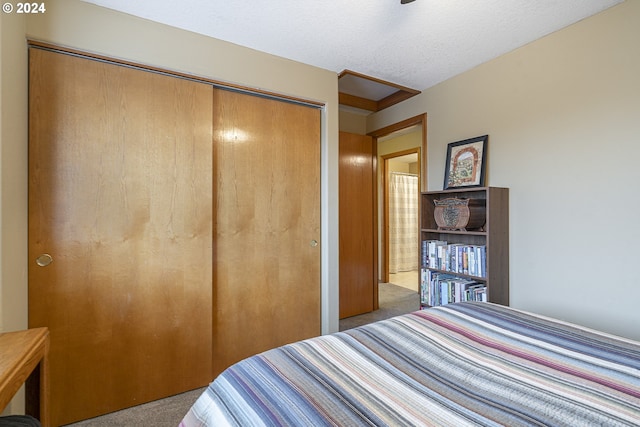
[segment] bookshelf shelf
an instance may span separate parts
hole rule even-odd
[[[442,235],[451,234],[456,235],[454,234],[463,235],[471,235],[486,236],[487,233],[483,231],[474,231],[476,230],[468,231],[449,230],[427,229],[422,229],[422,232],[429,233],[441,234]]]
[[[430,270],[434,272],[445,274],[449,274],[457,276],[463,278],[474,280],[481,282],[486,282],[486,277],[479,276],[462,273],[453,273],[449,271],[439,269],[431,268]]]
[[[473,297],[504,305],[509,305],[509,193],[507,188],[491,187],[474,187],[474,188],[434,191],[421,193],[421,260],[420,289],[422,306],[438,305],[464,298],[465,289],[469,288],[468,294],[475,293]],[[438,229],[434,216],[435,201],[447,198],[482,199],[484,206],[485,224],[477,230],[448,230]]]

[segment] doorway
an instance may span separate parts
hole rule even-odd
[[[426,152],[427,118],[426,114],[421,114],[370,133],[377,148],[378,161],[377,182],[378,202],[377,211],[378,249],[379,281],[385,283],[393,283],[417,292],[419,288],[419,224],[420,208],[417,202],[420,190],[427,188],[426,179]],[[391,244],[390,229],[390,212],[389,187],[391,172],[395,172],[401,176],[415,176],[409,179],[418,182],[415,197],[417,207],[413,228],[415,229],[415,244],[407,243],[408,251],[407,257],[415,259],[414,266],[402,266],[399,271],[393,264],[396,246]]]
[[[384,277],[383,281],[407,288],[414,291],[418,291],[419,278],[419,184],[420,170],[419,153],[420,147],[383,156],[384,185],[383,190],[384,220],[385,219],[384,235],[385,248]]]

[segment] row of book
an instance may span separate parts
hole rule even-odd
[[[420,292],[421,306],[434,306],[445,305],[450,303],[466,301],[487,301],[487,291],[486,284],[465,278],[422,268],[421,271]]]
[[[423,267],[471,275],[478,277],[486,277],[486,246],[482,245],[456,244],[449,244],[445,241],[439,240],[422,240],[421,259],[421,263]]]

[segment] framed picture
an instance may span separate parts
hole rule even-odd
[[[485,186],[485,165],[488,135],[485,135],[448,144],[445,173],[444,185],[444,189]]]

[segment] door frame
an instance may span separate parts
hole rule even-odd
[[[411,154],[416,154],[417,158],[419,177],[422,175],[421,170],[421,147],[414,148],[392,153],[382,156],[381,169],[383,188],[383,220],[384,224],[382,234],[381,232],[382,245],[384,249],[384,255],[382,259],[381,272],[381,280],[387,284],[389,281],[389,266],[390,253],[388,241],[390,241],[389,234],[389,217],[390,213],[389,198],[389,174],[388,161],[395,158]],[[421,188],[419,182],[419,192]],[[420,194],[416,194],[417,199]]]
[[[419,159],[420,167],[420,177],[419,184],[420,192],[427,188],[427,174],[428,170],[427,155],[427,113],[423,113],[401,121],[367,133],[368,135],[373,137],[373,143],[377,153],[378,139],[382,138],[391,134],[413,126],[420,126],[422,135],[422,140],[420,148],[420,155]],[[379,309],[378,287],[376,286],[374,290],[374,310]],[[377,254],[379,253],[377,238],[374,242],[374,251],[376,254],[375,266],[378,264]],[[386,242],[385,240],[386,261],[386,280],[388,280],[388,249],[386,249]],[[380,224],[378,215],[374,215],[375,229],[379,230]],[[377,162],[374,162],[374,177],[377,183]],[[378,281],[382,280],[379,267],[377,269]],[[388,234],[388,221],[385,225],[385,232],[383,236]]]

